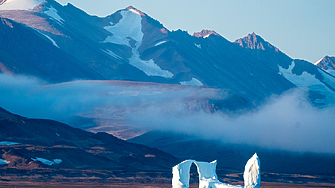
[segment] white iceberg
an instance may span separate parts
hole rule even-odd
[[[237,185],[231,185],[220,182],[216,174],[216,170],[217,160],[210,163],[206,162],[200,162],[192,160],[186,160],[181,163],[173,167],[173,171],[172,188],[189,188],[190,168],[193,163],[197,166],[197,170],[199,175],[199,188],[243,188],[243,186]],[[260,162],[257,154],[254,154],[252,158],[249,159],[245,167],[244,176],[244,188],[260,188],[261,181],[260,170]]]

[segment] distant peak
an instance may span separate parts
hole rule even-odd
[[[319,67],[324,70],[335,70],[335,57],[331,57],[327,55],[326,56],[315,62],[314,65],[318,66]]]
[[[273,45],[266,41],[261,37],[255,33],[254,32],[252,33],[247,35],[246,37],[239,39],[238,39],[234,42],[237,43],[242,47],[252,49],[259,49],[263,50],[274,49],[277,53],[279,50],[279,49],[273,46]]]
[[[146,14],[141,11],[137,9],[132,6],[128,6],[126,9],[137,14],[141,15],[142,16],[146,16],[144,15]]]
[[[213,34],[219,36],[221,36],[213,30],[204,30],[206,29],[202,30],[201,32],[196,32],[191,36],[194,36],[199,38],[203,37],[201,38],[206,38]]]

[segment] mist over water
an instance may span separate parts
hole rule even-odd
[[[310,152],[335,153],[335,107],[328,107],[321,109],[314,107],[307,102],[305,93],[297,90],[289,91],[280,96],[270,97],[265,104],[250,112],[241,115],[231,116],[221,113],[207,113],[203,111],[190,111],[188,106],[184,104],[186,99],[194,97],[204,97],[209,96],[214,99],[218,94],[216,90],[202,90],[198,87],[187,87],[180,89],[151,86],[139,87],[135,85],[110,84],[106,82],[100,82],[76,81],[62,84],[48,85],[35,78],[0,74],[0,106],[14,113],[32,118],[47,118],[69,123],[74,116],[89,116],[93,118],[109,118],[117,113],[125,118],[127,123],[135,127],[143,127],[143,129],[152,129],[173,131],[191,134],[207,139],[217,139],[227,143],[246,144],[268,148],[302,152],[308,151]]]

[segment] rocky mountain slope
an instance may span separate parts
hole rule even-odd
[[[54,82],[69,81],[75,79],[105,79],[90,68],[86,66],[76,59],[48,42],[37,36],[39,33],[32,29],[23,26],[11,20],[4,18],[0,18],[0,63],[0,68],[1,72],[11,74],[28,75],[37,77],[50,82]]]
[[[330,74],[333,74],[331,75],[335,76],[335,57],[325,56],[326,57],[322,58],[313,64],[315,65],[321,69],[324,70]]]

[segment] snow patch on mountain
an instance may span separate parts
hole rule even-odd
[[[45,37],[51,41],[53,45],[57,47],[58,48],[60,48],[54,40],[49,36],[43,33],[39,30],[37,29],[33,29],[38,32]]]
[[[194,43],[197,48],[201,49],[201,44],[198,44]]]
[[[46,0],[7,0],[1,5],[0,6],[0,10],[31,10],[36,6],[40,4]]]
[[[203,83],[198,80],[199,79],[193,78],[189,81],[180,82],[182,86],[183,85],[198,86],[203,86]]]
[[[166,70],[162,70],[158,65],[154,63],[153,59],[151,59],[147,61],[140,59],[140,55],[137,49],[133,48],[132,52],[133,54],[131,58],[129,60],[131,65],[135,66],[136,67],[141,70],[149,76],[160,76],[166,78],[172,78],[174,75],[170,72]]]
[[[168,41],[161,41],[157,43],[154,45],[156,46],[166,43]]]
[[[6,145],[5,146],[17,145],[20,144],[15,142],[1,141],[0,144],[0,146]]]
[[[63,19],[58,15],[58,11],[53,7],[52,6],[46,11],[43,12],[50,17],[52,19],[56,21],[60,24],[62,25],[64,23],[64,19]]]
[[[142,28],[141,21],[142,19],[140,15],[136,14],[135,14],[131,11],[124,10],[120,12],[122,16],[122,18],[118,23],[114,25],[111,22],[111,26],[106,26],[103,28],[113,34],[112,36],[109,36],[102,42],[109,43],[107,42],[116,44],[125,45],[131,47],[130,42],[131,38],[132,39],[136,41],[136,46],[138,46],[139,47],[142,42],[143,34],[141,30]]]
[[[114,58],[119,59],[123,59],[123,58],[119,56],[112,51],[108,49],[104,50],[101,50]]]
[[[63,162],[62,161],[61,159],[55,159],[53,160],[55,164],[59,164]]]
[[[40,33],[52,42],[52,44],[58,48],[60,48],[54,40],[49,36],[40,32]]]
[[[315,92],[325,96],[325,99],[318,99],[314,102],[328,105],[326,104],[334,104],[335,98],[335,92],[327,87],[325,84],[315,77],[315,75],[312,75],[306,72],[303,72],[302,75],[297,75],[292,73],[292,71],[295,66],[295,62],[293,61],[291,65],[290,65],[288,69],[285,69],[278,65],[279,67],[279,74],[280,74],[288,80],[300,88],[304,89],[308,89]],[[330,85],[331,87],[335,88],[335,78],[327,74],[320,70],[318,70],[322,75],[324,79],[323,81]]]
[[[0,165],[5,165],[10,163],[11,162],[3,159],[0,159]]]
[[[52,165],[59,164],[63,161],[60,159],[55,159],[52,161],[42,158],[40,158],[36,157],[36,159],[32,158],[30,158],[34,161],[39,161],[43,163],[44,164],[51,166]]]
[[[138,10],[132,9],[127,9],[130,11],[135,13],[139,15],[141,15],[141,14]]]
[[[141,23],[142,19],[141,14],[134,12],[135,9],[130,9],[121,11],[122,18],[115,26],[112,22],[110,26],[106,26],[103,28],[113,34],[109,36],[102,42],[107,43],[111,43],[129,46],[132,50],[133,55],[129,60],[130,64],[135,67],[139,69],[149,76],[160,76],[166,78],[172,78],[174,75],[170,72],[166,70],[162,70],[158,65],[154,63],[153,59],[147,60],[142,60],[138,50],[142,43],[143,37],[144,35],[142,31],[142,25]],[[131,39],[135,41],[135,47],[130,44]]]

